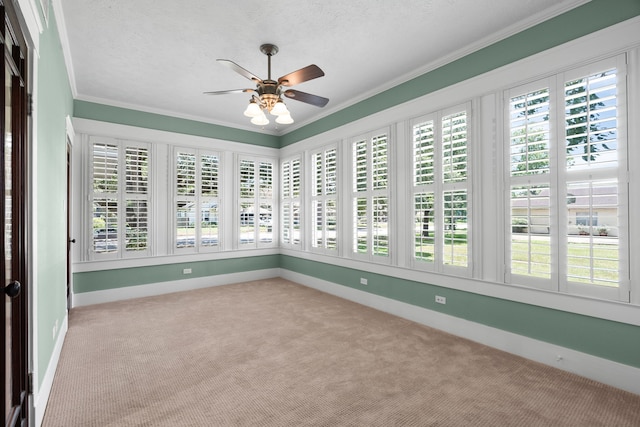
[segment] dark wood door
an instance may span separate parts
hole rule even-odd
[[[29,163],[28,156],[27,113],[28,113],[26,63],[27,54],[26,47],[13,6],[10,1],[0,1],[0,8],[5,21],[0,34],[4,55],[2,63],[2,75],[4,83],[1,90],[4,110],[0,116],[0,176],[3,195],[0,201],[3,228],[0,239],[0,248],[4,261],[1,277],[3,292],[3,302],[0,312],[5,321],[1,336],[4,345],[2,377],[4,385],[2,405],[6,426],[28,426],[28,328],[29,290],[26,251],[28,241],[27,228]]]

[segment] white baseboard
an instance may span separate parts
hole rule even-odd
[[[41,384],[38,384],[38,374],[35,370],[33,373],[34,388],[33,403],[34,426],[38,427],[41,426],[52,387],[54,378],[58,365],[63,345],[68,328],[68,315],[66,315],[61,324],[59,333],[46,371]]]
[[[151,296],[204,288],[247,281],[267,279],[275,277],[279,277],[281,269],[277,268],[268,269],[234,273],[180,280],[133,286],[104,290],[82,293],[75,293],[73,296],[73,307],[90,305],[135,298]]]
[[[370,293],[287,270],[281,269],[281,277],[312,288],[386,312],[431,327],[501,350],[618,388],[640,395],[640,369],[566,348],[466,320]]]

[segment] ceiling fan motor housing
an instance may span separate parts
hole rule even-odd
[[[269,112],[274,107],[276,103],[280,98],[279,89],[279,85],[277,81],[271,80],[264,80],[258,84],[256,90],[256,91],[261,102],[261,108],[266,108]]]

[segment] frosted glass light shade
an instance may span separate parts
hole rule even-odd
[[[279,115],[276,119],[276,123],[283,124],[290,124],[294,122],[290,114],[287,114],[283,115]]]
[[[279,99],[271,110],[270,113],[273,115],[279,116],[284,115],[289,115],[289,111],[284,103],[281,99]]]
[[[258,117],[256,116],[264,115],[261,108],[260,108],[256,102],[252,99],[244,112],[244,115],[248,117]]]
[[[251,119],[251,123],[255,124],[260,126],[269,124],[269,119],[268,121],[267,117],[263,114],[256,116]]]

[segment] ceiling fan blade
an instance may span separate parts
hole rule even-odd
[[[237,89],[233,90],[213,91],[203,92],[203,94],[212,95],[230,94],[237,93],[246,93],[253,92],[256,90],[254,89]]]
[[[218,62],[230,68],[246,78],[256,82],[260,82],[263,81],[252,73],[232,61],[224,59],[217,59]]]
[[[323,71],[319,67],[314,64],[308,66],[288,74],[279,78],[278,81],[279,84],[285,86],[293,86],[325,75]]]
[[[290,89],[283,93],[286,97],[292,99],[313,105],[319,107],[324,107],[328,103],[329,99],[315,95],[295,90]]]

